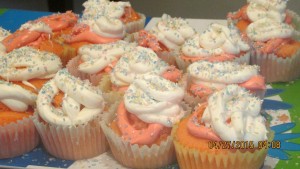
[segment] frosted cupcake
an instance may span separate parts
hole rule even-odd
[[[285,82],[290,81],[296,79],[300,76],[300,70],[298,67],[300,63],[300,42],[295,38],[298,33],[293,27],[283,22],[279,22],[273,19],[263,18],[252,23],[246,28],[246,33],[251,42],[254,49],[251,55],[251,64],[255,64],[260,66],[261,73],[265,78],[267,82]]]
[[[74,13],[70,12],[59,14],[55,14],[48,16],[43,17],[33,21],[30,21],[22,25],[18,30],[1,41],[2,44],[5,48],[5,52],[10,52],[15,49],[19,48],[23,46],[31,46],[37,49],[54,53],[59,56],[64,64],[73,56],[74,50],[70,46],[66,45],[61,42],[58,42],[57,38],[63,34],[69,31],[76,23],[78,18]]]
[[[47,52],[38,51],[35,49],[28,47],[22,47],[0,57],[0,136],[0,159],[5,158],[10,158],[21,155],[30,151],[38,145],[39,141],[39,136],[31,119],[34,109],[38,91],[42,86],[47,81],[62,67],[59,57],[54,54]]]
[[[183,45],[186,40],[194,36],[195,31],[188,23],[185,19],[179,18],[173,18],[169,15],[163,14],[160,21],[149,31],[140,31],[137,38],[140,46],[148,47],[152,49],[157,53],[159,57],[165,61],[170,64],[175,65],[175,56],[178,56],[181,45]]]
[[[253,168],[257,169],[262,166],[268,151],[267,147],[262,147],[261,143],[273,140],[272,139],[272,134],[268,129],[266,121],[262,115],[260,115],[261,103],[260,99],[253,96],[243,88],[236,85],[230,85],[222,90],[218,91],[211,95],[206,105],[202,105],[196,109],[194,113],[182,120],[181,120],[179,124],[173,127],[172,134],[176,151],[177,160],[181,169],[196,169],[205,168],[209,169],[228,168]]]
[[[78,52],[78,56],[73,59],[67,64],[67,68],[69,72],[73,75],[82,79],[82,80],[87,79],[95,86],[99,85],[100,81],[102,80],[103,84],[101,84],[104,88],[103,90],[108,91],[106,83],[110,83],[110,78],[108,77],[110,72],[122,55],[134,49],[135,44],[130,44],[124,41],[117,41],[117,42],[105,44],[86,45],[80,48]]]
[[[283,22],[291,26],[295,29],[299,31],[300,29],[300,18],[295,12],[286,9],[288,0],[247,0],[248,3],[239,10],[238,11],[233,13],[229,13],[228,16],[229,21],[235,23],[237,27],[241,30],[244,34],[249,24],[261,19],[262,18],[267,18],[275,20],[279,22]]]
[[[130,86],[126,92],[122,101],[113,107],[101,123],[104,132],[107,138],[114,157],[122,164],[127,167],[134,168],[160,168],[174,162],[175,160],[175,156],[174,149],[170,135],[172,126],[182,118],[190,110],[182,102],[184,91],[180,86],[161,77],[153,74],[145,74],[136,79]]]
[[[182,76],[182,72],[173,66],[169,65],[158,57],[155,52],[150,49],[138,46],[131,51],[124,54],[117,63],[110,74],[112,85],[112,90],[117,91],[124,92],[137,76],[143,74],[150,73],[150,72],[161,76],[171,81],[175,82],[179,82]]]
[[[184,100],[192,106],[195,106],[200,103],[206,102],[208,97],[213,93],[224,88],[230,84],[236,84],[240,86],[245,88],[255,95],[261,99],[263,99],[266,88],[265,82],[263,77],[259,73],[259,67],[252,65],[241,65],[237,63],[233,62],[216,62],[202,61],[198,61],[190,65],[187,70],[187,78],[188,83]]]
[[[101,154],[107,150],[107,143],[101,129],[99,122],[103,113],[105,103],[101,91],[91,86],[91,84],[87,81],[83,81],[69,74],[66,69],[62,69],[57,73],[53,79],[43,86],[37,97],[37,109],[33,119],[35,125],[41,137],[43,144],[48,152],[54,156],[62,159],[75,160],[89,158]]]
[[[235,26],[231,24],[228,26],[217,24],[211,24],[207,30],[200,34],[195,35],[194,37],[186,41],[181,47],[180,56],[176,57],[176,62],[179,68],[185,71],[188,66],[192,63],[196,61],[203,60],[211,61],[211,62],[234,61],[243,64],[250,64],[250,46],[244,41],[242,39],[239,32]]]
[[[88,20],[91,18],[96,18],[101,15],[106,16],[112,18],[120,19],[125,25],[125,28],[127,33],[131,33],[136,32],[144,28],[146,18],[144,14],[138,13],[132,8],[130,2],[116,2],[105,0],[89,0],[85,2],[84,1],[83,5],[85,8],[83,12],[82,19],[83,20]]]

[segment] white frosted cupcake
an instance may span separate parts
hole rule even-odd
[[[85,2],[84,1],[83,5],[85,8],[83,12],[82,18],[83,20],[92,18],[96,18],[101,15],[113,18],[119,19],[124,23],[125,27],[127,33],[133,33],[138,31],[144,28],[146,18],[144,14],[138,13],[132,8],[130,2],[115,2],[107,0],[89,0]]]
[[[190,108],[182,102],[184,91],[180,86],[157,75],[153,74],[146,74],[138,77],[130,86],[126,92],[122,101],[113,107],[101,123],[104,132],[107,138],[114,157],[122,164],[127,167],[134,168],[160,168],[173,163],[175,160],[175,156],[174,149],[170,135],[172,127],[177,122],[190,111]]]
[[[139,31],[138,42],[140,46],[148,47],[154,50],[158,55],[161,59],[172,65],[176,65],[175,61],[175,57],[179,55],[179,51],[182,44],[183,45],[186,40],[193,37],[196,32],[189,24],[185,19],[181,18],[172,18],[170,15],[164,14],[163,15],[156,25],[149,31]]]
[[[136,45],[131,43],[131,44],[124,41],[117,41],[117,42],[105,44],[96,44],[86,45],[81,47],[78,52],[78,56],[73,59],[67,64],[67,68],[69,72],[73,75],[82,79],[82,80],[87,79],[95,86],[101,85],[103,87],[102,91],[108,91],[109,87],[107,83],[110,81],[109,77],[103,77],[108,75],[116,64],[122,55],[132,50]],[[102,80],[103,84],[99,84]]]
[[[228,26],[223,25],[214,23],[209,26],[207,30],[200,34],[195,35],[194,37],[186,41],[182,46],[180,52],[180,56],[176,57],[176,62],[179,68],[185,71],[188,66],[189,65],[194,62],[202,60],[205,60],[213,62],[234,61],[243,64],[250,64],[250,46],[244,41],[242,39],[239,32],[235,26],[231,24]]]
[[[247,89],[252,93],[258,97],[263,99],[266,88],[265,82],[263,77],[259,74],[259,67],[251,65],[241,65],[235,62],[217,62],[201,61],[192,63],[187,70],[187,79],[188,83],[184,100],[192,106],[195,106],[200,103],[206,102],[208,97],[213,93],[224,88],[230,84],[236,84]]]
[[[43,144],[48,152],[54,156],[62,159],[75,160],[90,158],[106,151],[108,147],[104,134],[103,134],[99,123],[103,114],[105,103],[101,91],[92,86],[88,81],[83,81],[69,74],[69,73],[66,69],[62,69],[57,73],[53,79],[43,86],[38,95],[36,104],[38,105],[33,120],[42,140]]]
[[[173,66],[169,65],[158,57],[155,52],[150,49],[138,46],[131,51],[124,54],[117,63],[113,69],[110,75],[111,80],[112,84],[112,90],[115,91],[124,92],[137,76],[143,74],[150,73],[150,72],[161,76],[171,81],[176,82],[180,80],[182,76],[182,72]]]

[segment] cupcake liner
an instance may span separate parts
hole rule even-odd
[[[0,126],[0,159],[6,158],[10,158],[18,156],[28,152],[35,148],[38,145],[39,141],[39,136],[31,119],[29,118],[25,118],[23,119],[13,123],[8,124],[4,126]]]
[[[163,142],[159,145],[153,145],[150,147],[146,146],[140,146],[136,144],[132,145],[127,141],[125,141],[112,130],[108,125],[116,116],[115,112],[119,104],[118,102],[111,107],[110,112],[106,114],[103,121],[101,121],[101,126],[105,135],[106,135],[108,141],[113,155],[122,165],[132,168],[160,168],[173,163],[176,160],[174,147],[173,145],[171,135]]]
[[[79,71],[78,69],[80,58],[81,57],[77,56],[75,57],[68,62],[66,66],[67,69],[70,74],[81,79],[82,80],[84,80],[89,79],[89,75],[85,73]]]
[[[140,17],[140,19],[139,20],[127,23],[125,25],[126,32],[130,34],[135,32],[139,32],[137,31],[144,29],[146,18],[144,14],[138,13]]]
[[[257,50],[252,52],[251,57],[251,64],[254,64],[260,66],[260,71],[261,75],[265,77],[265,81],[268,83],[273,82],[286,82],[297,79],[300,75],[300,71],[299,67],[300,63],[300,50],[297,51],[294,55],[290,57],[284,58],[279,57],[274,54],[264,54]]]
[[[69,160],[77,160],[89,158],[96,156],[103,153],[107,151],[109,147],[100,125],[99,122],[102,118],[100,116],[91,121],[86,124],[82,125],[70,126],[64,126],[52,125],[45,122],[41,120],[36,112],[33,117],[33,121],[41,137],[44,146],[47,151],[54,156],[62,159]]]
[[[158,56],[160,58],[166,62],[170,65],[174,65],[174,66],[178,67],[176,61],[176,57],[180,56],[179,55],[179,51],[174,51],[166,52],[168,51],[165,51],[161,52],[156,52],[156,53]]]
[[[221,149],[221,151],[214,149],[209,149],[207,146],[207,149],[200,150],[185,146],[180,143],[175,136],[176,131],[179,125],[175,125],[172,131],[172,135],[174,136],[174,142],[178,163],[181,169],[206,169],[229,168],[243,168],[248,169],[259,168],[262,166],[268,151],[269,150],[264,148],[260,149],[246,150],[242,150],[236,149],[235,151],[230,149],[226,150],[227,149]],[[273,137],[269,137],[269,141],[273,139]]]

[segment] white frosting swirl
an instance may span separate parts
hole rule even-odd
[[[259,141],[267,140],[267,131],[264,117],[260,115],[261,103],[260,99],[252,95],[243,88],[236,85],[230,85],[225,88],[212,94],[208,100],[208,105],[204,112],[202,118],[202,122],[208,127],[212,128],[215,133],[224,141],[253,141],[256,147]]]
[[[36,98],[37,98],[36,94],[33,93],[25,89],[18,85],[16,85],[12,83],[0,80],[0,102],[7,106],[9,108],[13,111],[21,112],[25,112],[28,108],[30,106],[36,105],[35,104]]]
[[[0,41],[1,41],[5,38],[11,34],[10,32],[6,30],[1,27],[0,28]]]
[[[43,22],[39,22],[31,21],[26,23],[22,25],[21,24],[20,30],[29,29],[27,30],[41,32],[50,33],[48,34],[52,33],[52,29],[45,23]]]
[[[9,81],[24,81],[36,78],[41,79],[47,79],[53,77],[58,70],[61,69],[62,65],[60,58],[56,55],[52,53],[48,52],[40,51],[30,47],[23,47],[16,49],[4,56],[0,58],[0,77]]]
[[[203,85],[213,87],[211,88],[221,89],[225,87],[229,84],[235,84],[242,83],[248,80],[259,73],[259,67],[256,65],[242,65],[235,62],[217,62],[201,61],[200,61],[192,63],[187,70],[188,74],[191,78],[192,82],[196,84],[201,84]]]
[[[86,45],[80,48],[78,53],[80,57],[83,62],[78,67],[79,71],[90,74],[93,74],[98,72],[102,70],[113,62],[118,60],[123,54],[132,50],[135,45],[136,44],[130,44],[124,41],[118,41],[114,43],[103,44],[87,45]]]
[[[83,20],[81,23],[87,24],[91,29],[93,32],[101,36],[111,38],[123,38],[125,35],[125,27],[123,23],[118,19],[112,18],[110,18],[106,16],[99,16],[97,19],[93,20]]]
[[[138,77],[130,86],[124,96],[124,101],[126,109],[131,113],[135,114],[138,118],[147,123],[158,123],[168,127],[171,127],[183,117],[185,113],[180,105],[184,95],[184,90],[176,84],[161,77],[157,75],[151,74],[146,74]]]
[[[242,51],[248,51],[250,48],[248,44],[243,41],[242,40],[238,30],[235,26],[231,25],[227,27],[227,26],[222,25],[218,24],[211,24],[208,29],[201,34],[197,34],[194,38],[187,40],[184,44],[181,49],[183,54],[186,56],[194,57],[198,57],[200,56],[205,57],[219,55],[224,53],[231,54],[238,54]]]
[[[104,108],[104,102],[101,91],[95,88],[87,81],[83,81],[69,74],[69,73],[66,69],[62,69],[57,73],[55,77],[42,87],[38,95],[37,100],[37,108],[38,112],[42,119],[51,124],[60,125],[73,125],[84,124],[91,120],[102,112]],[[55,107],[52,105],[52,101],[55,96],[61,90],[64,94],[63,100],[60,107]]]
[[[152,72],[156,74],[160,74],[164,72],[168,67],[167,63],[163,61],[150,49],[138,46],[139,47],[137,47],[131,51],[124,54],[117,63],[113,69],[111,73],[111,80],[114,85],[119,86],[127,86],[133,82],[137,75]]]
[[[285,9],[286,11],[287,0],[248,0],[249,6],[248,4],[247,11],[247,15],[252,22],[253,22],[265,17],[276,20],[276,21],[281,22],[285,20],[286,14]]]
[[[82,19],[84,20],[88,19],[87,20],[93,19],[92,20],[100,16],[106,16],[110,18],[120,19],[124,13],[125,9],[125,7],[129,7],[131,6],[130,2],[111,2],[107,0],[88,0],[82,5],[86,8],[85,9],[83,12],[83,14]]]
[[[195,30],[189,25],[187,21],[181,18],[171,18],[171,16],[164,14],[161,19],[157,24],[151,31],[151,33],[156,35],[157,39],[169,49],[172,50],[178,50],[180,47],[185,41],[186,40],[190,38],[195,34]]]
[[[293,27],[285,23],[276,21],[268,18],[264,18],[250,24],[247,28],[246,31],[247,35],[251,40],[258,41],[266,41],[270,39],[277,38],[288,38],[292,36],[294,32],[294,31]]]

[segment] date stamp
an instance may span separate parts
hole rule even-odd
[[[280,149],[281,145],[280,141],[279,141],[273,140],[275,141],[259,141],[257,146],[255,146],[253,141],[209,141],[208,144],[208,148],[211,149],[256,149],[254,148],[263,149],[271,148],[274,149]]]

